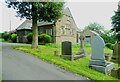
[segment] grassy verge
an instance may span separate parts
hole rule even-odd
[[[5,40],[1,38],[0,37],[0,42],[3,42]]]
[[[117,80],[119,79],[106,75],[101,73],[93,70],[88,67],[90,58],[89,57],[89,56],[85,58],[83,58],[73,61],[65,60],[63,59],[59,56],[54,56],[54,52],[56,49],[59,53],[60,56],[61,52],[61,47],[59,46],[51,45],[48,45],[44,46],[39,46],[39,48],[37,49],[31,49],[31,47],[29,46],[21,46],[23,47],[19,46],[15,46],[14,48],[18,50],[25,51],[23,52],[29,53],[37,57],[38,58],[43,59],[41,60],[46,61],[52,64],[54,64],[59,67],[63,69],[74,73],[77,74],[81,75],[93,80],[101,80],[99,81],[106,80]],[[79,48],[78,46],[73,46],[73,53],[76,53]],[[89,54],[90,54],[91,51],[89,50],[91,50],[90,47],[84,47],[88,50],[86,50],[88,55]]]

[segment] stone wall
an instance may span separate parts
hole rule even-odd
[[[56,43],[60,43],[64,41],[69,41],[73,43],[74,44],[76,44],[76,37],[64,36],[59,36],[57,37],[56,38]]]
[[[55,38],[56,42],[55,40],[56,43],[60,43],[64,41],[69,41],[73,43],[77,43],[77,39],[80,39],[78,38],[77,37],[77,32],[78,34],[77,29],[77,27],[71,14],[69,10],[70,9],[66,9],[65,13],[66,12],[68,12],[64,14],[62,18],[58,19],[58,21],[56,22],[55,31],[56,32],[55,35],[56,40]],[[79,38],[79,33],[78,35]]]

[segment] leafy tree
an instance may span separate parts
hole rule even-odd
[[[101,36],[104,40],[106,44],[107,43],[115,44],[116,40],[116,33],[110,30],[108,31],[104,31],[101,35]]]
[[[2,34],[2,38],[6,41],[10,40],[10,34],[7,32],[3,32]]]
[[[99,34],[103,33],[101,32],[104,31],[103,26],[99,25],[101,24],[95,23],[91,23],[83,29],[85,30],[83,31],[90,30],[97,32]]]
[[[61,17],[59,16],[62,16],[61,10],[62,10],[64,6],[64,2],[11,2],[11,0],[7,0],[6,3],[9,5],[6,5],[10,8],[12,7],[17,10],[16,13],[17,11],[17,16],[22,18],[31,19],[32,19],[32,31],[33,35],[32,44],[32,48],[37,48],[38,46],[38,32],[37,21],[43,21],[54,22],[59,18]],[[20,0],[22,1],[24,0]],[[26,0],[28,1],[30,0]],[[48,1],[50,0],[46,0]]]
[[[115,15],[113,15],[111,19],[112,19],[112,23],[113,29],[112,30],[116,32],[116,33],[120,31],[120,4],[118,4],[118,8],[116,12],[115,10]],[[118,34],[117,37],[120,42],[120,34]]]

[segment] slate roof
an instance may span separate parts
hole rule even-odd
[[[31,29],[32,26],[32,20],[26,20],[16,30],[21,30],[21,29]],[[62,10],[62,12],[64,15],[70,16],[72,18],[75,25],[76,25],[74,19],[70,11],[70,9],[67,7],[65,9]],[[38,26],[51,25],[51,24],[54,24],[54,22],[44,22],[44,21],[38,22]],[[76,26],[77,27],[77,26]],[[78,30],[78,29],[77,30]]]
[[[48,22],[40,21],[42,22],[38,22],[38,26],[41,26],[54,24],[54,22]]]
[[[15,30],[27,29],[31,29],[32,25],[32,21],[30,20],[26,20]]]
[[[25,20],[16,30],[29,29],[31,30],[32,24],[32,20]],[[38,26],[50,25],[54,23],[52,22],[48,22],[40,21],[42,22],[38,22]]]

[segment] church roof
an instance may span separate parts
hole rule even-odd
[[[32,25],[32,21],[30,20],[26,20],[15,30],[27,29],[31,29]]]
[[[72,15],[70,10],[67,6],[65,9],[63,9],[62,13],[65,15],[67,15],[71,17],[72,17]]]
[[[25,20],[16,30],[26,29],[30,29],[31,31],[32,24],[32,20]],[[40,21],[42,22],[37,22],[38,24],[38,26],[50,25],[54,23],[52,22],[48,22]]]
[[[32,20],[25,20],[16,30],[26,29],[30,29],[31,31],[32,24]],[[75,26],[76,24],[70,10],[67,6],[66,8],[62,10],[63,15],[65,15],[70,16],[73,20]],[[54,22],[48,22],[40,21],[42,22],[38,22],[38,26],[42,26],[54,24]],[[79,28],[75,29],[78,30],[78,29]],[[76,25],[76,27],[77,27],[77,26]]]

